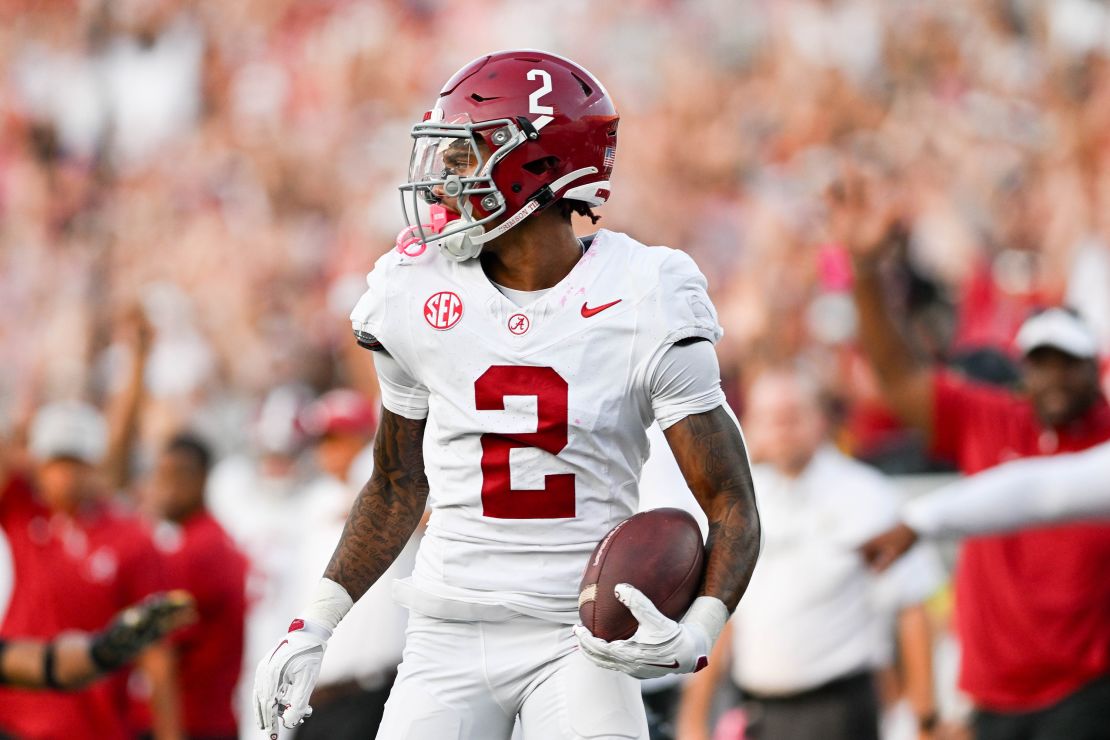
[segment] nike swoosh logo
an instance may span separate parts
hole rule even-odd
[[[271,655],[270,658],[271,660],[273,657],[280,648],[285,645],[288,644],[288,640],[284,639],[275,649]]]
[[[648,663],[646,665],[657,667],[670,669],[674,669],[679,667],[679,661],[675,660],[670,664]]]
[[[589,308],[585,302],[581,309],[581,314],[583,318],[589,318],[621,302],[622,298],[618,300],[592,308]]]

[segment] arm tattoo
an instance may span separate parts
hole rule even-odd
[[[410,420],[383,409],[382,419],[374,443],[374,471],[357,498],[348,517],[338,545],[323,576],[339,583],[356,602],[394,561],[406,544],[420,521],[428,494],[429,486],[425,473],[422,445],[426,420]]]
[[[665,435],[687,482],[709,520],[706,572],[701,594],[719,598],[732,611],[746,589],[759,553],[760,527],[751,473],[743,441],[736,424],[722,406],[711,411],[689,416],[666,430]]]

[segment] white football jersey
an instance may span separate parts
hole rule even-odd
[[[579,584],[589,554],[610,528],[637,511],[639,473],[649,451],[645,430],[653,421],[651,377],[664,351],[680,339],[698,338],[716,342],[722,333],[702,275],[688,254],[663,247],[646,247],[625,235],[601,230],[569,274],[533,304],[517,307],[490,282],[478,261],[452,262],[432,248],[417,258],[392,251],[380,258],[368,278],[368,289],[352,312],[353,326],[363,345],[383,349],[428,391],[428,412],[423,448],[432,512],[411,583],[402,587],[448,600],[494,605],[574,622]]]

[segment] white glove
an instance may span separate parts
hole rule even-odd
[[[608,642],[595,636],[583,625],[575,625],[574,631],[582,650],[590,660],[601,667],[626,673],[640,679],[655,678],[668,674],[696,672],[708,665],[708,655],[729,617],[729,610],[718,598],[703,596],[696,599],[681,621],[677,622],[663,615],[643,593],[629,584],[618,584],[615,588],[616,598],[630,610],[639,623],[638,629],[630,639]]]
[[[260,662],[256,671],[254,687],[254,702],[257,726],[269,733],[272,740],[278,738],[278,717],[286,728],[292,728],[302,723],[313,712],[308,702],[317,680],[327,642],[333,631],[322,625],[296,618],[290,625],[289,632],[268,657]]]

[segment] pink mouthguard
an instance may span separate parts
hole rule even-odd
[[[458,219],[459,215],[438,204],[433,204],[429,208],[431,223],[409,226],[400,231],[396,239],[396,250],[402,254],[411,257],[421,256],[427,248],[427,244],[420,241],[421,230],[427,235],[433,235],[441,233],[449,222]]]

